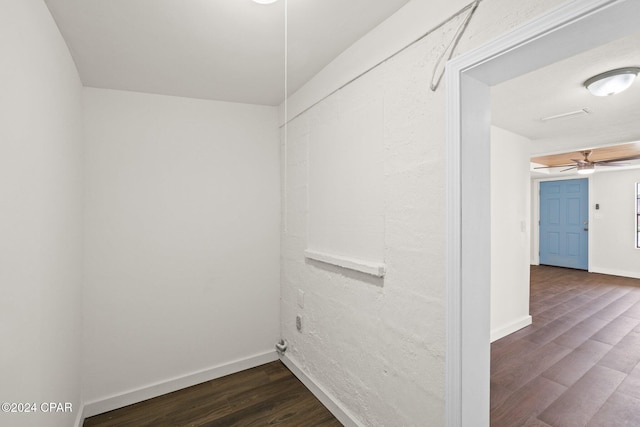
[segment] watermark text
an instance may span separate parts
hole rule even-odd
[[[69,413],[73,412],[73,405],[69,402],[3,402],[0,406],[2,413],[35,413],[39,412],[46,413]]]

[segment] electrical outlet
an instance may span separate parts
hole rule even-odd
[[[304,308],[304,291],[300,289],[298,289],[297,302],[297,303],[300,308]]]
[[[302,316],[298,315],[296,317],[296,327],[299,332],[303,331],[302,330]]]

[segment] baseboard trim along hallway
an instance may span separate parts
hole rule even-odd
[[[82,415],[80,422],[76,427],[81,427],[84,420],[86,418],[156,397],[228,375],[278,360],[278,356],[275,350],[235,361],[183,376],[167,380],[143,387],[107,397],[103,399],[85,403],[81,409]]]
[[[493,342],[508,335],[521,329],[532,324],[532,316],[528,315],[509,324],[496,329],[492,330],[490,334],[490,342]]]

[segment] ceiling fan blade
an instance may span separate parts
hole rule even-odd
[[[533,169],[535,169],[554,168],[570,166],[575,166],[572,164],[560,164],[562,165],[558,165],[544,166],[536,167]]]
[[[572,169],[577,169],[577,166],[572,166],[572,167],[561,170],[560,172],[564,172]]]
[[[635,160],[640,159],[640,155],[633,155],[635,156],[619,157],[621,158],[606,159],[598,161],[599,162],[614,162],[631,160]]]
[[[596,164],[599,166],[610,166],[614,167],[623,166],[628,166],[631,164],[627,163],[621,163],[609,161],[598,161],[593,163]]]
[[[585,159],[570,159],[574,162],[580,164],[587,164],[590,162],[583,160]]]

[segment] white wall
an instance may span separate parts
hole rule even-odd
[[[84,308],[84,391],[87,402],[96,402],[113,397],[118,404],[118,396],[257,355],[272,354],[279,335],[279,176],[277,108],[88,88],[84,90],[86,148],[86,240]]]
[[[384,164],[383,160],[384,146],[383,139],[384,105],[379,91],[363,91],[355,95],[359,100],[368,99],[359,103],[339,104],[339,113],[331,114],[329,108],[321,123],[317,120],[311,125],[316,129],[309,141],[308,192],[309,215],[308,220],[308,248],[326,254],[344,256],[369,263],[382,263],[384,253],[384,235],[383,194]],[[364,128],[360,125],[364,119],[369,125]],[[350,94],[351,87],[344,90]]]
[[[445,112],[436,105],[416,104],[421,97],[438,98],[441,94],[429,94],[425,68],[414,65],[435,46],[426,44],[392,60],[298,118],[290,126],[287,147],[288,171],[287,175],[286,232],[283,237],[282,333],[291,345],[287,355],[311,377],[325,387],[366,426],[417,425],[419,420],[432,420],[435,425],[443,425],[444,369],[444,274],[445,258],[444,175],[440,165],[444,164],[444,145],[437,143],[438,122]],[[383,203],[384,261],[387,267],[386,276],[382,279],[304,259],[303,251],[307,246],[307,174],[310,161],[307,157],[308,144],[320,144],[323,128],[329,121],[323,118],[335,111],[352,110],[371,91],[384,98],[385,114],[380,129],[384,129],[383,183],[378,191]],[[363,117],[353,126],[368,129],[378,125],[374,117]],[[303,318],[303,333],[295,331],[295,318],[299,313]],[[299,289],[304,292],[304,309],[297,304]],[[350,144],[350,139],[342,138],[340,144]],[[344,134],[338,130],[333,136]]]
[[[64,41],[42,0],[3,0],[0,4],[0,149],[0,333],[2,340],[0,355],[0,394],[2,402],[34,402],[39,412],[26,414],[0,413],[0,426],[72,426],[80,408],[81,265],[82,223],[81,212],[82,136],[81,83]],[[42,413],[40,403],[52,401],[72,403],[73,412],[58,414]]]
[[[511,333],[531,323],[529,312],[530,250],[530,177],[529,166],[530,140],[514,133],[492,126],[491,131],[491,340],[493,341]]]
[[[640,180],[640,170],[626,170],[620,171],[602,170],[589,177],[590,195],[590,207],[589,211],[590,221],[589,231],[590,235],[589,247],[590,255],[590,263],[589,270],[592,272],[630,277],[640,278],[640,249],[635,248],[635,215],[636,211],[635,186]],[[600,210],[595,210],[595,204],[599,204]]]
[[[444,426],[445,348],[445,130],[445,97],[442,88],[433,94],[428,87],[440,49],[447,44],[457,27],[456,23],[444,27],[315,106],[314,103],[407,41],[418,37],[465,3],[414,0],[340,56],[291,98],[289,117],[312,107],[291,122],[283,152],[285,163],[283,209],[285,224],[282,240],[282,334],[291,344],[286,356],[350,413],[353,418],[368,426],[413,425]],[[340,121],[330,118],[344,110],[363,106],[372,91],[382,97],[385,112],[381,129],[384,147],[384,180],[380,190],[384,208],[384,259],[388,271],[383,280],[305,259],[303,252],[307,245],[309,143],[321,143],[323,135],[340,135]],[[495,36],[562,1],[509,2],[494,1],[482,3],[459,48],[462,52]],[[363,117],[352,127],[371,130],[371,118]],[[303,319],[303,332],[296,331],[295,318],[299,313]],[[299,304],[299,290],[304,291],[304,304]]]
[[[595,272],[631,277],[640,278],[640,249],[635,248],[636,214],[636,203],[635,193],[636,183],[640,181],[640,170],[636,170],[596,172],[590,179],[590,258],[590,271]],[[599,204],[600,209],[595,211],[595,204]]]

